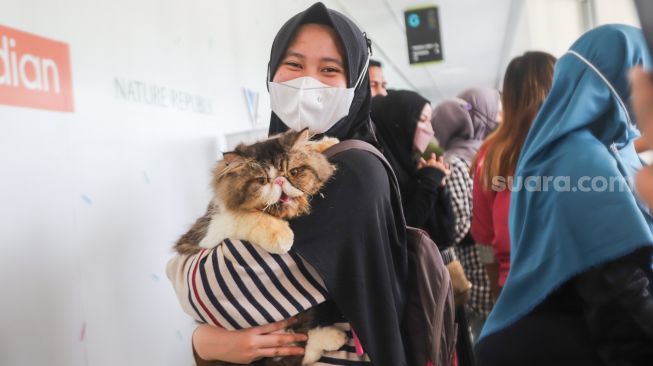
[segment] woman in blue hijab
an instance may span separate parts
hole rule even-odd
[[[501,294],[481,333],[477,347],[479,365],[653,365],[653,298],[651,294],[653,239],[650,213],[638,200],[629,183],[641,164],[633,146],[633,140],[639,135],[627,107],[630,101],[627,73],[630,68],[640,64],[649,69],[651,62],[641,31],[630,26],[606,25],[585,33],[556,64],[552,89],[533,123],[517,165],[510,206],[511,270]]]

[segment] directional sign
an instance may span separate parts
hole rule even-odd
[[[406,10],[404,13],[405,19],[406,31],[409,59],[410,64],[417,64],[443,60],[443,55],[441,41],[440,27],[438,7],[434,6],[431,6],[422,8]]]

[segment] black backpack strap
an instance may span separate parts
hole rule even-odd
[[[412,253],[412,263],[409,258],[409,266],[413,266],[410,283],[412,290],[406,292],[410,297],[406,305],[406,313],[413,311],[410,316],[404,315],[402,330],[405,346],[415,351],[410,359],[421,360],[417,363],[410,363],[420,366],[429,363],[421,362],[423,358],[430,359],[440,365],[450,365],[454,354],[456,334],[453,294],[448,272],[442,260],[436,245],[429,237],[427,233],[417,229],[406,227],[406,241],[407,251]],[[382,153],[375,146],[360,140],[346,140],[335,145],[324,151],[325,156],[330,157],[342,152],[353,149],[364,150],[374,155],[384,164],[391,184],[391,188],[403,221],[403,212],[399,187],[396,177],[391,165]],[[439,291],[431,291],[436,283],[443,284]],[[432,344],[436,342],[440,345],[436,348],[429,348],[426,340]],[[428,309],[422,308],[426,303],[436,305]],[[440,329],[433,326],[442,323]]]
[[[364,141],[355,139],[349,139],[332,146],[322,153],[327,157],[331,157],[342,152],[353,149],[363,150],[371,153],[377,157],[384,165],[389,176],[391,184],[399,199],[399,207],[402,207],[401,202],[401,194],[399,188],[398,181],[391,165],[382,153],[373,145]],[[403,215],[403,209],[402,211],[402,217]]]
[[[381,160],[383,161],[387,168],[391,166],[385,157],[376,147],[369,143],[362,140],[351,139],[349,140],[342,141],[334,145],[327,149],[324,153],[327,157],[330,157],[344,151],[354,149],[358,149],[367,151],[377,156]]]
[[[328,158],[345,151],[355,149],[367,151],[377,157],[382,162],[386,169],[394,196],[396,201],[395,204],[399,212],[401,221],[406,225],[405,216],[403,211],[403,207],[401,195],[397,178],[391,165],[384,155],[373,145],[364,141],[355,139],[342,141],[332,146],[322,153]]]

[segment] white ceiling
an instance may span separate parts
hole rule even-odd
[[[515,18],[519,12],[516,8],[521,0],[439,0],[436,4],[439,8],[444,59],[442,63],[417,66],[409,66],[403,18],[404,10],[420,5],[435,4],[431,1],[420,2],[400,0],[335,0],[326,2],[334,8],[338,8],[355,20],[374,42],[373,57],[384,63],[384,70],[390,88],[402,88],[415,89],[429,99],[436,102],[444,98],[453,97],[465,88],[476,86],[496,87],[505,61],[501,56],[506,53],[506,29],[514,31],[514,27],[509,29],[509,18],[515,23]]]
[[[497,87],[504,61],[503,57],[506,39],[505,35],[509,25],[509,18],[514,18],[518,12],[514,9],[523,0],[440,0],[436,2],[430,1],[392,0],[334,0],[324,2],[352,17],[374,42],[373,57],[384,63],[384,71],[390,88],[415,89],[429,99],[436,102],[444,98],[453,97],[465,88],[476,86]],[[439,6],[444,62],[420,66],[409,66],[408,55],[403,17],[404,10],[423,5],[434,5]]]

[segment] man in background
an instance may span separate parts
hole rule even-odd
[[[370,59],[368,68],[369,72],[370,85],[372,97],[379,95],[386,96],[388,91],[386,89],[387,83],[384,77],[382,69],[382,65],[380,61]]]

